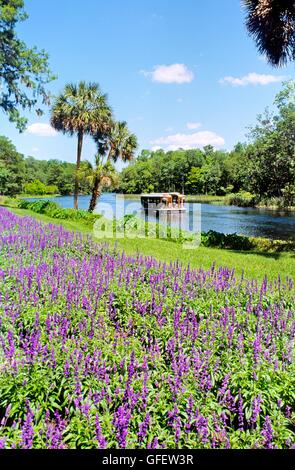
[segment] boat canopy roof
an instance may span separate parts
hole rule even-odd
[[[170,193],[150,193],[148,194],[142,194],[141,197],[166,197],[164,196]]]
[[[158,197],[175,196],[179,196],[184,197],[184,195],[177,192],[168,192],[164,193],[156,193],[142,194],[141,197],[151,198],[152,197]]]

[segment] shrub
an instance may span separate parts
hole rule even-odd
[[[26,194],[37,195],[53,194],[57,194],[59,191],[58,192],[58,187],[55,185],[51,185],[47,186],[39,180],[35,180],[35,181],[28,183],[27,182],[24,186],[24,190]]]
[[[251,250],[253,247],[253,243],[250,238],[240,235],[235,234],[237,233],[229,234],[225,234],[210,230],[206,233],[207,232],[202,232],[201,238],[201,242],[203,246],[210,247],[214,247],[230,249],[241,250]]]
[[[225,249],[248,251],[274,252],[291,251],[295,250],[295,241],[275,240],[262,238],[248,237],[234,233],[232,234],[225,234],[217,232],[211,230],[207,232],[202,232],[201,237],[201,245],[208,247],[215,247]]]
[[[282,191],[283,196],[279,197],[265,197],[261,198],[260,202],[259,203],[260,206],[272,207],[280,209],[284,209],[295,206],[295,185],[287,185]]]
[[[241,207],[254,207],[257,203],[258,201],[256,196],[248,192],[243,191],[238,193],[230,194],[226,197],[226,203],[230,205],[233,205]]]
[[[295,184],[289,184],[283,189],[283,193],[284,207],[292,206],[295,205]]]
[[[79,210],[62,208],[57,204],[51,201],[47,200],[39,200],[34,202],[26,200],[21,200],[18,207],[22,209],[30,210],[36,213],[43,214],[56,219],[65,220],[69,220],[82,221],[88,224],[92,225],[97,219],[101,217],[100,215],[90,213],[84,210]]]

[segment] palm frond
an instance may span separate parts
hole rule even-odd
[[[78,85],[70,83],[65,86],[63,91],[54,101],[51,111],[51,125],[57,130],[71,135],[80,131],[84,134],[92,134],[96,132],[105,132],[111,127],[112,111],[108,103],[107,95],[101,93],[99,85],[95,83],[88,83],[81,81]]]
[[[260,52],[265,55],[268,61],[274,66],[280,66],[285,64],[290,60],[295,60],[295,0],[242,0],[247,12],[246,24],[249,34],[253,37]]]
[[[137,139],[135,135],[130,133],[126,121],[116,122],[109,137],[110,154],[109,154],[111,161],[116,162],[120,158],[124,161],[132,160],[134,158],[135,152],[137,148]]]

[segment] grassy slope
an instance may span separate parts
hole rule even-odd
[[[36,199],[34,198],[41,199],[48,199],[55,198],[61,196],[60,194],[41,195],[36,195],[22,193],[17,195],[18,198]]]
[[[177,259],[187,266],[188,263],[192,267],[202,267],[206,269],[210,267],[214,262],[219,266],[226,266],[236,269],[237,274],[241,274],[244,270],[246,278],[255,278],[262,279],[266,273],[269,278],[276,278],[279,272],[284,279],[287,276],[295,277],[295,253],[261,253],[237,252],[212,248],[200,247],[194,250],[185,250],[179,245],[175,243],[167,241],[148,239],[125,239],[116,240],[112,239],[108,243],[117,245],[119,249],[123,250],[128,254],[133,254],[137,252],[163,260],[168,261]],[[15,213],[22,216],[30,216],[48,223],[59,224],[70,230],[80,231],[84,233],[90,233],[90,228],[81,222],[77,222],[64,220],[62,221],[58,220],[26,210],[16,209],[9,209]]]

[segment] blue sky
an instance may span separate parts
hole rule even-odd
[[[137,134],[141,149],[162,147],[168,149],[180,146],[187,148],[211,143],[218,148],[231,149],[237,141],[244,141],[248,126],[255,123],[257,114],[273,102],[275,95],[281,87],[282,80],[294,77],[294,64],[282,69],[275,69],[269,66],[258,53],[252,39],[248,37],[243,21],[244,15],[240,0],[213,0],[206,2],[199,0],[111,0],[52,0],[48,1],[26,0],[26,8],[30,18],[18,27],[19,35],[30,45],[36,45],[49,53],[51,68],[59,79],[49,85],[50,92],[57,94],[67,82],[76,82],[82,79],[99,82],[103,91],[107,93],[116,118],[127,121],[131,130]],[[29,129],[21,136],[3,115],[1,120],[2,128],[0,132],[10,138],[21,152],[42,159],[55,158],[75,162],[76,139],[61,135],[54,135],[48,126],[49,114],[48,109],[42,118],[29,114]],[[82,157],[91,160],[95,152],[95,146],[87,138]]]

